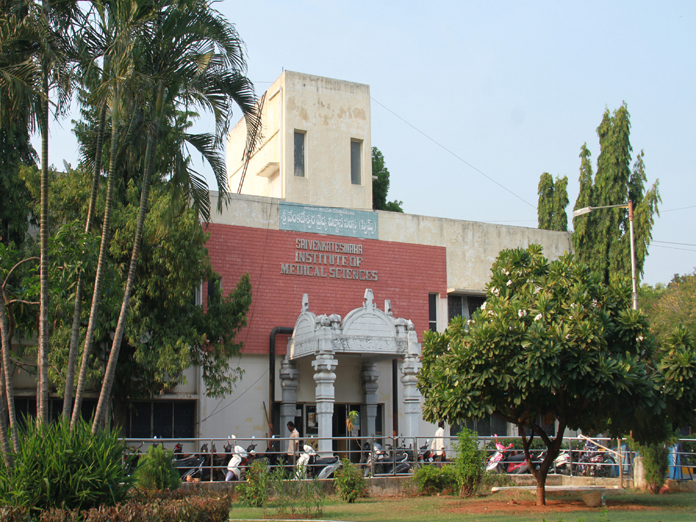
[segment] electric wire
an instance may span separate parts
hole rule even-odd
[[[689,246],[696,247],[696,244],[684,243],[677,242],[661,241],[654,240],[653,243],[662,243],[674,245]]]
[[[660,210],[660,213],[670,212],[675,211],[687,209],[696,208],[696,205],[693,206],[681,207],[680,208],[664,210]]]
[[[651,245],[657,248],[671,249],[675,250],[679,250],[683,251],[692,252],[696,253],[696,250],[684,248],[675,247],[660,245]]]
[[[460,161],[509,193],[531,207],[536,210],[536,206],[530,203],[488,175],[437,141],[421,130],[381,103],[371,96],[370,99],[379,105],[396,117],[408,125],[438,146]]]

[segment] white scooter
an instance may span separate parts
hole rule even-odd
[[[328,479],[341,465],[339,457],[335,455],[330,457],[320,458],[314,448],[308,445],[304,445],[303,450],[295,465],[295,473],[298,478],[307,478]]]
[[[250,444],[246,450],[239,445],[234,443],[236,438],[233,434],[230,438],[234,445],[233,454],[228,464],[227,468],[228,472],[225,481],[237,481],[242,480],[242,469],[252,461],[255,455],[255,444]]]

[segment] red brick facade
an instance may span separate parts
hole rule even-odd
[[[275,327],[293,327],[300,312],[303,294],[309,294],[309,309],[318,315],[336,313],[342,317],[362,303],[365,289],[372,288],[377,307],[384,309],[384,300],[391,300],[393,315],[413,321],[420,341],[429,324],[428,296],[431,292],[446,296],[446,248],[440,247],[273,230],[214,224],[209,224],[210,238],[207,245],[213,269],[222,276],[223,291],[227,293],[233,289],[242,273],[249,272],[252,288],[252,303],[248,316],[248,326],[239,333],[236,340],[244,341],[244,353],[268,353],[270,332]]]

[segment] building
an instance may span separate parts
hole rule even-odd
[[[263,103],[264,139],[244,172],[242,157],[246,130],[242,122],[229,133],[227,152],[228,175],[233,192],[243,179],[241,194],[233,197],[224,214],[216,214],[209,226],[209,252],[214,269],[221,275],[223,288],[230,289],[244,272],[250,272],[253,295],[248,327],[237,337],[246,345],[240,364],[246,372],[234,395],[221,402],[206,399],[202,389],[198,394],[200,433],[213,436],[261,436],[267,432],[270,417],[277,433],[285,437],[286,420],[294,420],[303,436],[325,434],[344,437],[347,412],[360,411],[360,435],[430,436],[436,427],[422,421],[415,383],[422,332],[428,329],[443,330],[454,315],[468,316],[482,304],[490,267],[501,249],[540,243],[552,259],[571,249],[568,233],[377,211],[372,211],[370,112],[370,86],[286,71],[267,90]],[[275,335],[275,356],[269,359],[272,331]],[[294,338],[285,333],[294,330]]]
[[[244,373],[233,394],[223,399],[208,398],[196,367],[187,372],[188,385],[180,385],[152,401],[137,401],[129,413],[128,437],[224,438],[233,433],[239,438],[266,437],[271,423],[276,434],[287,437],[286,422],[293,419],[303,435],[346,436],[345,419],[350,411],[361,412],[356,426],[361,436],[431,436],[436,427],[421,420],[419,396],[415,385],[424,330],[443,330],[454,315],[470,316],[483,302],[489,270],[501,249],[541,244],[551,260],[572,249],[568,233],[372,210],[372,190],[369,86],[286,71],[272,85],[263,98],[263,141],[244,171],[242,156],[246,134],[243,120],[229,133],[227,150],[228,175],[233,193],[243,179],[242,194],[232,196],[222,215],[215,212],[209,225],[209,255],[224,293],[230,291],[244,272],[250,275],[253,298],[247,325],[236,338],[245,345],[238,364]],[[34,381],[28,376],[17,385],[19,397],[34,395]],[[208,292],[208,282],[199,290],[199,300]],[[487,419],[481,419],[478,428],[485,435]],[[323,446],[322,451],[339,451],[345,448]]]

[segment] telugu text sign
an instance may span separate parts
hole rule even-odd
[[[378,222],[378,214],[374,212],[340,208],[322,207],[280,202],[279,207],[279,230],[316,233],[366,239],[379,239]]]

